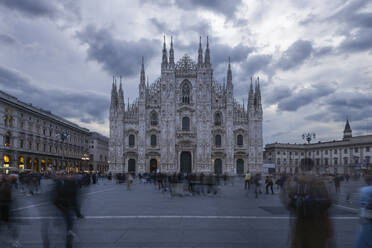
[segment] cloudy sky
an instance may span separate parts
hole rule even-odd
[[[227,57],[231,56],[235,96],[240,101],[247,100],[250,76],[260,77],[264,111],[264,142],[303,142],[301,138],[302,133],[311,131],[317,133],[317,140],[331,140],[340,138],[348,115],[354,135],[362,135],[372,131],[372,0],[283,0],[279,1],[269,0],[109,0],[0,0],[0,89],[17,97],[21,100],[51,111],[80,125],[108,135],[108,113],[112,75],[123,75],[125,99],[133,100],[137,97],[141,56],[145,57],[146,72],[151,83],[159,77],[163,34],[170,42],[170,35],[174,40],[176,61],[186,53],[196,59],[199,36],[203,37],[203,46],[207,36],[209,36],[214,75],[217,81],[223,82],[226,75]]]

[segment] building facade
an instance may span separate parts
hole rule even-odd
[[[265,146],[264,159],[265,163],[270,163],[275,164],[276,172],[281,173],[294,173],[299,172],[299,164],[302,158],[311,158],[314,162],[316,171],[319,173],[341,173],[352,173],[357,170],[365,170],[371,168],[372,146],[372,135],[357,136],[353,137],[349,122],[348,120],[345,125],[343,139],[331,141],[306,144],[286,144],[278,143],[268,144]]]
[[[19,169],[27,169],[41,172],[46,170],[49,165],[56,170],[63,168],[69,170],[83,170],[87,168],[88,164],[81,159],[88,153],[88,140],[89,130],[54,115],[51,112],[40,109],[25,103],[10,95],[0,91],[0,114],[2,118],[0,125],[0,157],[1,167],[15,167]],[[63,142],[60,134],[66,134],[66,138]],[[64,153],[64,158],[62,161],[62,153]]]
[[[89,170],[91,170],[103,172],[108,171],[109,168],[108,163],[108,155],[109,145],[108,147],[109,140],[108,138],[96,132],[91,132],[89,138]]]
[[[145,83],[145,73],[143,57],[139,83],[139,97],[131,104],[125,105],[123,89],[121,82],[118,90],[116,80],[114,79],[111,96],[110,119],[109,163],[111,172],[180,172],[187,173],[194,172],[242,174],[248,170],[255,171],[261,171],[262,165],[262,121],[263,115],[259,82],[253,87],[251,79],[247,108],[236,101],[233,95],[233,84],[230,60],[228,64],[226,84],[219,84],[214,80],[209,47],[207,38],[205,53],[200,40],[197,61],[195,62],[186,54],[176,64],[174,57],[173,42],[171,41],[169,55],[164,41],[162,53],[161,76],[151,85]]]

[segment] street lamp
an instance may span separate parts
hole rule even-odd
[[[316,137],[315,133],[309,132],[310,133],[306,133],[302,134],[302,137],[304,141],[305,139],[308,143],[309,145],[310,143],[312,140],[313,139],[317,138]]]
[[[61,139],[62,143],[62,169],[64,169],[64,142],[69,136],[70,138],[70,134],[63,132],[58,132],[57,134],[56,132],[56,137],[59,137]]]

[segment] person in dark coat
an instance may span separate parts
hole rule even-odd
[[[14,176],[9,176],[0,172],[0,224],[5,224],[10,234],[11,240],[11,247],[22,247],[22,246],[18,240],[18,231],[15,225],[14,226],[14,221],[12,218],[11,211],[12,201],[13,203],[12,194],[12,183],[13,183],[18,179],[13,175]]]
[[[325,184],[322,180],[311,172],[314,166],[313,160],[307,158],[301,160],[300,166],[302,174],[298,176],[296,181],[289,179],[285,182],[284,188],[281,192],[281,199],[286,208],[290,210],[291,214],[295,217],[292,222],[291,241],[290,248],[326,248],[333,247],[333,235],[332,224],[327,210],[331,207],[332,201]]]
[[[73,238],[77,235],[73,231],[74,224],[74,220],[73,215],[79,218],[84,218],[80,211],[80,206],[79,197],[78,193],[79,187],[78,183],[74,175],[63,175],[56,181],[55,196],[54,204],[60,211],[65,221],[66,225],[66,248],[72,247]]]

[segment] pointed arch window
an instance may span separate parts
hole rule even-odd
[[[129,138],[129,142],[128,142],[130,147],[134,147],[135,145],[135,137],[132,133],[130,136],[129,134],[128,140]]]
[[[217,147],[221,147],[221,134],[220,136],[219,134],[215,136],[215,146]]]
[[[240,133],[238,136],[237,134],[237,144],[238,146],[242,146],[243,144],[243,137]]]
[[[221,126],[222,122],[222,120],[221,113],[217,112],[215,115],[215,125],[217,126]]]
[[[190,102],[190,87],[188,83],[186,81],[182,86],[182,103],[187,104],[191,103]]]
[[[153,126],[157,126],[158,124],[158,116],[156,112],[152,112],[151,115],[151,125]]]
[[[151,135],[151,136],[150,140],[151,146],[156,146],[157,144],[157,136],[155,135]]]
[[[190,121],[189,117],[183,117],[182,122],[182,131],[190,131]]]

